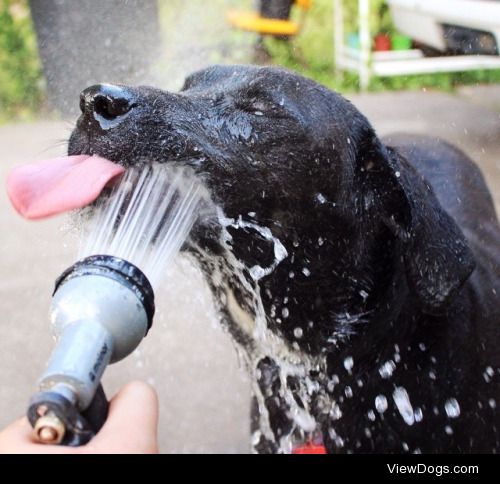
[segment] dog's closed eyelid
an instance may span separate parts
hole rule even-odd
[[[245,99],[237,101],[238,108],[251,114],[260,115],[271,112],[276,110],[277,104],[269,100],[265,99],[260,99],[253,98],[249,99]]]

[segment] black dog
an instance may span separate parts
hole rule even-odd
[[[328,452],[500,452],[500,309],[500,230],[490,195],[479,170],[463,153],[443,142],[421,137],[397,137],[382,143],[366,119],[347,100],[312,81],[278,68],[238,67],[214,67],[191,75],[177,95],[148,87],[94,86],[81,93],[82,115],[70,139],[69,154],[97,154],[128,166],[141,158],[190,164],[205,180],[224,213],[222,228],[199,227],[189,248],[201,262],[231,334],[248,352],[256,383],[256,424],[253,441],[258,452],[284,451],[294,439],[322,438]]]

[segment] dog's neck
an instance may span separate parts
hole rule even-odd
[[[301,349],[312,353],[327,352],[337,352],[337,348],[354,337],[365,332],[366,328],[382,319],[397,318],[398,301],[402,301],[405,285],[395,279],[398,272],[397,243],[384,229],[380,229],[384,234],[359,233],[356,226],[340,223],[318,225],[315,233],[312,228],[291,244],[287,243],[288,257],[276,268],[275,272],[261,282],[264,305],[269,313],[275,312],[276,328],[284,334],[289,341],[296,342]],[[297,327],[302,328],[303,338],[297,338]],[[283,317],[283,310],[288,317]]]
[[[260,295],[270,329],[284,338],[290,346],[310,354],[336,353],[352,338],[361,335],[373,325],[380,326],[381,321],[396,317],[400,304],[404,299],[405,283],[394,278],[403,272],[398,268],[397,243],[385,227],[355,222],[335,213],[335,207],[330,207],[327,212],[323,209],[316,220],[301,218],[300,224],[293,220],[277,217],[272,221],[259,219],[258,213],[226,219],[226,229],[230,236],[230,250],[248,271],[248,280],[257,275]],[[204,252],[224,257],[214,240],[210,241],[198,241]],[[277,250],[287,250],[281,261],[276,258]],[[239,306],[244,306],[244,297],[240,296]],[[236,290],[237,294],[243,295],[244,291]]]

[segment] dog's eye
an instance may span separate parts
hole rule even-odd
[[[256,116],[263,116],[273,109],[273,104],[267,101],[259,99],[254,99],[246,102],[243,102],[240,106],[242,110],[248,112],[246,113],[252,114]]]

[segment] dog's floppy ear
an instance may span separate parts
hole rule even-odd
[[[405,266],[409,288],[416,296],[423,311],[432,314],[442,313],[474,269],[475,263],[473,255],[462,232],[455,222],[443,209],[427,181],[400,155],[394,150],[385,147],[373,136],[369,150],[365,148],[358,158],[364,177],[366,203],[374,208],[383,221],[401,241],[403,261]]]

